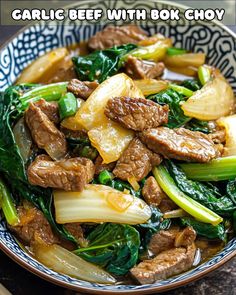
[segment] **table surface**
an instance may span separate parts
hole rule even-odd
[[[9,258],[4,253],[0,252],[0,283],[4,285],[13,295],[37,295],[46,294],[69,295],[79,294],[54,285],[43,280],[30,273],[15,263]],[[236,295],[236,257],[219,269],[198,281],[177,289],[164,293],[166,295],[208,295]],[[17,31],[21,27],[15,26],[0,26],[0,45],[2,44]],[[232,26],[231,29],[236,32],[236,26]]]

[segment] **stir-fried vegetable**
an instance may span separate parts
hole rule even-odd
[[[133,50],[128,54],[124,57],[123,56],[123,61],[125,61],[126,57],[129,55],[139,58],[139,59],[150,60],[158,61],[163,59],[165,57],[166,51],[171,45],[172,44],[171,39],[165,38],[157,40],[157,42],[152,45],[146,46],[141,46]]]
[[[86,260],[97,264],[103,267],[111,273],[118,275],[123,275],[127,273],[136,263],[138,259],[139,250],[140,244],[140,237],[138,231],[133,227],[128,225],[116,224],[105,223],[97,226],[87,237],[89,241],[88,247],[84,248],[79,248],[73,252]]]
[[[218,120],[217,119],[217,124],[221,127],[225,128],[226,134],[226,142],[224,148],[223,156],[235,156],[236,154],[236,115],[231,115],[233,116],[223,117]]]
[[[187,53],[187,50],[181,48],[171,47],[167,49],[167,55],[170,56],[181,55]]]
[[[52,245],[36,244],[34,248],[35,257],[42,263],[48,267],[54,270],[76,278],[92,282],[95,282],[103,284],[114,284],[117,280],[108,273],[97,266],[93,265],[94,264],[88,262],[69,251],[62,247],[56,244]]]
[[[77,100],[74,95],[74,94],[69,92],[60,98],[60,99],[58,103],[59,109],[60,118],[63,119],[67,117],[74,116],[77,110]]]
[[[162,105],[168,104],[169,106],[169,112],[168,123],[165,125],[170,128],[174,128],[179,127],[188,122],[191,118],[185,116],[180,106],[180,105],[185,99],[183,95],[178,92],[172,89],[169,89],[162,91],[159,93],[154,95],[148,96],[148,99],[150,99]]]
[[[30,156],[32,144],[32,139],[29,132],[28,128],[26,126],[23,118],[21,118],[16,124],[13,129],[14,138],[17,145],[19,149],[20,154],[24,162],[26,163]]]
[[[232,157],[227,157],[219,158],[215,159],[208,163],[186,163],[180,164],[180,166],[183,170],[188,178],[195,180],[202,181],[216,181],[234,179],[236,176],[236,156],[230,156]]]
[[[181,208],[196,219],[205,223],[209,223],[215,225],[219,224],[223,219],[218,215],[209,209],[205,207],[188,196],[181,191],[176,185],[173,179],[168,172],[168,170],[162,165],[161,165],[153,169],[153,173],[158,183],[165,193]]]
[[[183,86],[193,91],[196,91],[201,89],[201,86],[198,80],[194,79],[186,79],[188,80],[184,80],[181,84]]]
[[[105,170],[104,170],[99,174],[98,179],[98,181],[102,184],[106,185],[107,183],[112,181],[113,178],[111,173],[109,171]]]
[[[172,55],[173,56],[167,55],[164,61],[167,66],[169,66],[179,68],[193,67],[197,68],[204,64],[205,62],[205,54],[203,53],[184,53],[186,54]]]
[[[198,70],[198,76],[200,81],[202,85],[205,85],[208,81],[209,83],[209,81],[211,77],[211,73],[209,67],[208,67],[205,65],[201,66],[200,66]]]
[[[180,94],[181,94],[186,97],[189,97],[193,95],[193,91],[189,90],[191,89],[185,88],[185,87],[170,83],[169,85],[170,89],[174,90]]]
[[[20,78],[17,81],[17,83],[31,83],[38,82],[42,77],[47,80],[47,76],[49,77],[59,68],[60,64],[64,61],[65,57],[69,54],[68,50],[65,48],[58,48],[54,50],[53,50],[46,54],[40,57],[26,68],[21,74]]]
[[[224,227],[223,224],[219,224],[215,226],[201,222],[189,217],[183,217],[179,220],[181,220],[181,224],[184,226],[192,226],[197,233],[198,235],[203,236],[209,239],[219,239],[223,241],[226,241],[227,237],[227,235]]]
[[[159,93],[159,92],[168,88],[168,83],[165,81],[153,79],[143,79],[139,80],[135,80],[134,82],[137,87],[141,90],[144,96],[147,96],[153,94]]]
[[[202,132],[207,134],[211,132],[210,131],[209,122],[207,121],[203,121],[195,119],[192,119],[192,120],[186,123],[184,127],[193,131],[197,131]]]
[[[0,179],[0,210],[1,208],[3,212],[6,219],[7,223],[13,226],[17,225],[17,224],[19,221],[18,215],[11,195],[8,189],[2,179]]]
[[[228,181],[226,188],[227,193],[229,197],[230,197],[234,204],[236,204],[236,178],[233,180]]]
[[[61,224],[72,222],[107,222],[131,224],[137,224],[146,222],[151,217],[151,211],[148,205],[142,200],[131,195],[103,185],[90,184],[81,192],[76,192],[54,191],[54,201],[56,217],[56,221]]]
[[[138,46],[131,44],[126,44],[128,45],[123,45],[115,47],[108,49],[96,51],[86,56],[81,56],[73,57],[72,61],[73,60],[77,74],[80,80],[85,81],[92,81],[97,80],[101,83],[108,78],[117,73],[117,72],[121,66],[121,59],[126,54]]]
[[[0,116],[2,119],[0,123],[0,170],[8,182],[12,192],[18,195],[22,198],[28,200],[41,209],[56,232],[58,232],[63,238],[76,242],[72,235],[68,235],[63,229],[63,228],[56,224],[52,214],[51,202],[52,198],[50,189],[39,188],[35,186],[31,186],[28,182],[26,174],[25,165],[19,149],[16,143],[12,130],[12,126],[16,117],[17,119],[22,111],[22,96],[33,99],[32,90],[28,91],[35,85],[27,85],[23,84],[23,85],[12,86],[7,89],[1,97],[0,102]],[[52,98],[56,85],[61,86],[61,83],[58,84],[48,85],[47,96]],[[40,93],[41,90],[45,90],[44,86],[41,88],[40,86],[38,91],[34,88],[35,93]],[[27,91],[31,92],[31,94],[27,96]],[[52,93],[48,90],[51,89]]]
[[[218,214],[223,216],[231,214],[236,208],[236,207],[232,201],[228,196],[221,196],[220,192],[215,189],[214,191],[209,185],[197,181],[189,180],[184,173],[181,168],[170,161],[166,162],[169,172],[171,176],[180,190],[190,197]]]
[[[32,90],[30,90],[24,93],[20,97],[20,89],[19,91],[18,96],[19,94],[20,105],[17,106],[18,109],[22,111],[26,111],[25,110],[28,106],[29,102],[33,102],[43,98],[47,101],[55,101],[60,99],[66,92],[67,87],[68,83],[66,82],[59,82],[61,83],[57,83],[46,85],[41,85],[43,86],[38,85],[34,85]],[[19,85],[21,89],[22,85]]]
[[[193,117],[200,120],[205,120],[209,121],[211,120],[215,120],[223,116],[229,115],[232,110],[233,110],[235,101],[234,100],[234,95],[231,87],[225,79],[221,76],[217,76],[205,84],[201,89],[197,91],[185,102],[181,106],[184,113],[187,116]]]

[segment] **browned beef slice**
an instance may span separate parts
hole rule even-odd
[[[149,147],[152,151],[160,154],[167,158],[173,158],[178,160],[182,160],[190,162],[207,162],[221,155],[217,147],[213,142],[206,134],[199,132],[192,131],[187,129],[183,128],[170,129],[166,127],[158,127],[160,128],[146,130],[141,133],[140,136],[141,141]]]
[[[88,44],[88,48],[91,50],[100,50],[108,48],[115,46],[131,43],[133,44],[137,44],[138,42],[147,38],[147,34],[140,27],[133,25],[129,25],[125,26],[117,27],[113,26],[109,26],[97,33],[89,39]]]
[[[125,66],[125,70],[128,75],[132,78],[135,79],[139,79],[156,78],[162,75],[165,68],[165,66],[163,62],[161,62],[157,63],[152,61],[141,60],[131,56],[129,56],[126,62]]]
[[[88,141],[89,143],[89,139],[87,134],[86,131],[80,130],[74,130],[68,129],[62,126],[60,126],[60,131],[64,134],[66,139],[81,139],[85,141]]]
[[[17,209],[20,221],[19,225],[13,226],[8,225],[11,231],[13,231],[19,239],[20,238],[25,244],[29,245],[37,241],[41,240],[47,244],[51,244],[59,242],[58,238],[54,235],[51,229],[50,225],[47,220],[44,216],[42,212],[35,207],[25,209],[23,206],[19,206]]]
[[[68,223],[63,225],[66,230],[72,235],[74,236],[74,237],[77,241],[81,247],[86,247],[88,243],[88,242],[84,237],[83,229],[82,228],[80,224],[75,222],[76,223]]]
[[[224,143],[226,139],[226,133],[224,129],[221,129],[209,134],[208,135],[209,138],[212,139],[213,142],[217,144]]]
[[[148,246],[148,250],[152,253],[150,254],[156,255],[162,252],[163,251],[170,249],[174,247],[175,238],[178,232],[179,232],[179,228],[177,227],[175,227],[168,230],[162,230],[159,232],[153,235]]]
[[[195,231],[192,227],[188,226],[183,230],[178,232],[175,239],[175,247],[185,246],[185,247],[190,245],[195,241],[196,237],[197,236]]]
[[[94,166],[92,161],[86,158],[72,158],[54,162],[49,157],[44,155],[39,155],[35,160],[29,167],[27,173],[29,182],[33,185],[38,185],[42,187],[50,187],[55,188],[62,189],[66,191],[82,191],[85,185],[90,182],[93,178],[94,174]]]
[[[68,91],[73,93],[74,95],[78,97],[86,100],[90,95],[97,87],[99,85],[98,82],[94,81],[93,82],[87,81],[81,81],[77,79],[72,79],[69,83],[67,89]]]
[[[103,160],[101,156],[100,155],[96,158],[95,163],[95,175],[97,175],[101,172],[105,170],[111,171],[115,168],[116,162],[112,162],[108,164],[103,163]]]
[[[195,244],[194,243],[186,248],[181,247],[179,248],[173,248],[165,251],[159,254],[154,258],[150,260],[146,260],[140,263],[136,266],[130,270],[133,277],[142,284],[151,284],[159,280],[165,279],[170,277],[181,273],[190,269],[193,263],[196,250]]]
[[[133,177],[138,181],[144,178],[151,170],[153,166],[159,165],[161,161],[161,157],[157,154],[154,153],[147,149],[145,145],[137,138],[134,138],[130,143],[126,150],[123,153],[117,163],[115,168],[113,172],[115,176],[123,180],[128,180],[128,178]]]
[[[113,98],[109,100],[106,106],[105,111],[106,116],[113,120],[118,122],[127,128],[131,129],[135,131],[142,131],[146,129],[153,128],[157,127],[168,122],[168,115],[169,109],[168,105],[162,106],[150,100],[143,98],[116,97],[118,98]]]
[[[147,204],[152,205],[158,207],[165,196],[165,194],[162,190],[153,176],[150,176],[146,181],[142,190],[142,194]]]
[[[181,229],[177,227],[173,227],[167,230],[162,230],[159,232],[153,235],[148,246],[149,251],[153,254],[156,255],[168,249],[170,249],[174,247],[181,247],[181,246],[185,247],[189,246],[195,241],[196,237],[196,233],[192,227],[186,227],[185,229]]]
[[[66,156],[67,150],[67,146],[65,137],[63,133],[58,130],[54,124],[42,110],[33,103],[31,103],[25,113],[25,119],[28,126],[32,135],[33,139],[39,148],[44,149],[53,159],[58,160]]]
[[[158,207],[161,211],[161,212],[165,212],[170,211],[177,208],[177,206],[163,191],[153,176],[150,176],[146,181],[142,190],[142,194],[147,204]]]
[[[178,208],[178,207],[168,196],[164,194],[164,196],[159,206],[158,206],[161,212],[164,213]]]
[[[58,103],[56,102],[48,102],[43,99],[41,99],[36,102],[34,102],[34,105],[40,109],[46,116],[47,114],[48,119],[54,123],[57,124],[60,122],[59,113]]]

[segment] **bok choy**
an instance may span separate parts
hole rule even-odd
[[[88,184],[82,192],[76,192],[54,191],[54,200],[56,220],[59,224],[74,222],[108,222],[130,224],[137,224],[144,223],[151,217],[151,211],[148,205],[142,200],[127,193],[119,191],[108,186],[103,185]]]
[[[229,156],[231,157],[226,157],[214,159],[211,162],[207,163],[184,163],[180,164],[180,166],[183,170],[188,178],[193,180],[204,181],[216,181],[234,179],[236,176],[236,156]]]
[[[140,238],[139,233],[134,227],[127,225],[117,224],[103,223],[105,224],[98,225],[95,229],[91,231],[87,237],[89,243],[88,247],[84,248],[79,248],[73,252],[78,255],[84,259],[90,262],[95,263],[100,266],[104,267],[109,272],[118,275],[123,275],[127,273],[136,263],[138,259],[140,243]]]
[[[167,168],[163,165],[154,168],[153,173],[158,183],[165,193],[181,208],[189,214],[198,220],[205,223],[209,223],[213,225],[217,225],[223,221],[221,217],[209,209],[194,200],[182,192],[176,185],[173,179],[168,172]]]
[[[104,284],[114,284],[117,280],[108,273],[97,266],[93,265],[94,264],[88,262],[69,251],[64,248],[56,244],[52,245],[38,244],[33,247],[34,249],[35,257],[42,263],[48,267],[53,269],[55,271],[83,280]]]

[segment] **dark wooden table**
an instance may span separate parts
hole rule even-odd
[[[16,264],[3,253],[0,251],[0,283],[4,285],[13,295],[39,295],[50,294],[55,295],[75,295],[75,292],[58,287],[41,279],[30,273]],[[235,258],[213,273],[196,282],[169,292],[165,293],[165,295],[231,295],[236,295],[236,258]],[[0,45],[2,44],[20,28],[16,26],[0,26]],[[232,30],[236,31],[236,27],[232,26]]]

